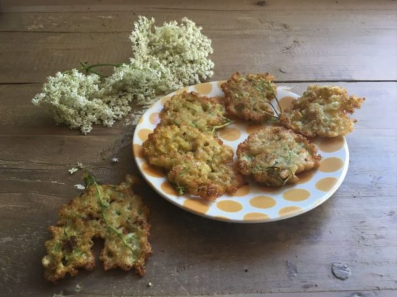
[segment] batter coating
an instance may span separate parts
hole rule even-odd
[[[348,96],[346,89],[335,86],[326,86],[310,85],[303,96],[292,102],[292,110],[284,112],[280,115],[280,120],[282,125],[308,137],[322,136],[323,137],[330,137],[343,136],[353,131],[355,121],[347,117],[347,113],[353,114],[354,110],[360,108],[365,99],[355,96]]]
[[[225,117],[226,110],[225,107],[214,99],[202,96],[194,92],[186,93],[188,92],[184,92],[173,96],[170,100],[165,103],[163,111],[160,113],[161,125],[166,125],[187,126],[196,128],[203,132],[208,132],[213,133],[215,130],[226,126],[232,122],[231,120]]]
[[[256,122],[262,122],[274,118],[274,110],[270,102],[271,100],[275,98],[277,91],[277,86],[273,83],[274,77],[268,73],[250,74],[243,76],[236,72],[229,80],[220,86],[225,94],[225,105],[229,113],[245,120]]]
[[[188,193],[199,196],[204,199],[209,200],[214,200],[225,193],[234,193],[238,187],[244,184],[242,176],[232,168],[233,156],[233,151],[230,147],[224,146],[221,140],[208,133],[204,133],[195,128],[184,126],[179,127],[174,125],[168,126],[157,126],[154,131],[143,144],[143,151],[150,164],[164,168],[168,173],[168,178],[176,187],[180,194]]]
[[[256,181],[267,186],[279,187],[289,183],[295,183],[300,179],[295,175],[297,173],[319,167],[319,162],[321,158],[317,153],[317,147],[309,142],[304,136],[295,133],[282,127],[265,127],[249,136],[245,141],[238,146],[237,154],[238,158],[238,166],[239,170],[242,174],[247,176],[252,175]]]
[[[237,191],[237,189],[245,183],[244,179],[237,171],[233,169],[232,164],[227,164],[205,163],[207,162],[196,160],[192,155],[186,155],[172,169],[168,174],[168,177],[171,182],[175,184],[179,194],[183,194],[185,192],[202,197],[203,199],[212,201],[226,193],[231,194]]]
[[[103,238],[104,246],[99,258],[104,262],[104,270],[119,267],[124,270],[134,269],[140,275],[145,274],[145,260],[151,253],[151,247],[148,241],[150,226],[147,220],[150,211],[142,202],[141,198],[134,193],[131,188],[136,182],[133,177],[126,175],[126,181],[117,186],[107,185],[98,185],[92,176],[86,176],[87,188],[80,196],[75,198],[61,208],[59,214],[60,219],[56,225],[49,228],[54,238],[44,243],[48,254],[41,260],[45,270],[45,279],[54,282],[65,277],[68,272],[72,276],[77,274],[79,268],[91,270],[95,267],[95,260],[92,249],[93,245],[93,238]]]
[[[208,133],[204,133],[195,128],[184,126],[179,127],[174,125],[166,126],[159,125],[148,137],[148,138],[143,144],[143,151],[150,164],[170,170],[184,155],[188,154],[194,156],[196,160],[203,161],[209,163],[228,163],[232,162],[234,152],[231,148],[224,146],[221,140]]]

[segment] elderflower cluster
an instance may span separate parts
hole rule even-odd
[[[149,65],[156,68],[158,64],[164,65],[169,71],[171,76],[171,80],[178,84],[179,87],[186,85],[194,84],[211,77],[213,74],[214,63],[207,57],[213,53],[210,39],[201,33],[202,28],[196,26],[194,22],[184,17],[180,25],[175,21],[165,23],[160,27],[154,26],[155,20],[140,16],[138,21],[135,25],[135,29],[130,36],[132,43],[132,49],[135,54],[134,59],[143,65]]]
[[[213,52],[210,39],[201,34],[201,28],[196,27],[195,23],[184,17],[180,26],[175,21],[167,23],[160,27],[154,27],[154,19],[150,20],[140,16],[130,37],[134,54],[129,63],[115,67],[111,76],[104,78],[94,73],[83,74],[76,68],[63,73],[58,72],[55,76],[48,78],[41,92],[31,100],[34,105],[46,107],[57,123],[63,123],[72,128],[79,128],[84,135],[92,130],[92,124],[100,124],[110,127],[118,120],[126,116],[131,110],[131,102],[146,107],[152,103],[156,95],[173,91],[186,85],[197,83],[212,76],[214,64],[207,56]],[[89,68],[82,68],[88,72]]]
[[[92,124],[102,124],[109,127],[113,125],[115,119],[120,118],[129,112],[130,108],[127,102],[117,104],[117,108],[105,102],[102,98],[101,78],[95,74],[91,74],[87,75],[83,74],[76,69],[73,69],[65,73],[58,72],[54,77],[49,77],[43,87],[42,92],[36,95],[32,100],[32,104],[46,107],[54,119],[58,123],[64,123],[72,128],[76,128],[80,127],[82,133],[87,135],[92,129]]]

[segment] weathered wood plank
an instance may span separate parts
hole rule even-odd
[[[0,136],[22,135],[51,135],[80,136],[78,130],[70,130],[64,126],[55,126],[53,121],[43,110],[32,105],[31,100],[35,94],[41,91],[42,84],[28,84],[24,85],[0,85],[0,96],[2,104],[0,106]],[[353,94],[367,98],[362,108],[355,113],[352,117],[358,119],[354,133],[347,137],[395,137],[397,126],[397,88],[397,83],[342,83],[334,82],[328,83],[324,82],[320,84],[332,84],[341,86],[347,89],[349,94]],[[131,134],[133,127],[124,127],[125,120],[119,122],[112,128],[107,128],[100,126],[95,126],[89,136],[118,135],[123,134],[125,130],[130,130]],[[309,84],[307,83],[278,83],[281,85],[290,87],[292,92],[302,94]],[[219,73],[214,76],[220,80],[227,79],[231,73],[228,73],[222,78]],[[137,107],[133,110],[140,114],[141,109]],[[385,115],[386,110],[390,111],[386,117]]]
[[[352,93],[367,97],[367,101],[356,116],[359,120],[356,131],[347,137],[351,154],[350,168],[345,181],[331,200],[309,213],[291,220],[275,223],[243,226],[206,220],[179,209],[162,199],[144,183],[139,190],[152,212],[152,242],[155,253],[148,262],[148,275],[142,279],[120,271],[102,272],[100,268],[92,273],[81,273],[77,278],[64,280],[57,287],[43,283],[40,259],[44,252],[42,245],[49,235],[46,230],[47,226],[56,221],[56,210],[80,192],[72,187],[81,181],[80,172],[72,176],[66,171],[78,161],[83,162],[96,174],[101,182],[119,182],[126,173],[137,173],[130,149],[132,130],[119,123],[114,129],[96,128],[88,137],[62,127],[55,127],[45,114],[30,105],[30,98],[37,90],[38,85],[0,86],[0,94],[8,94],[0,110],[0,115],[6,115],[19,105],[27,119],[18,120],[18,114],[14,113],[0,121],[0,149],[1,153],[0,170],[0,223],[2,266],[5,272],[0,282],[6,293],[28,296],[57,293],[73,294],[78,283],[83,284],[85,294],[147,295],[230,294],[237,292],[291,294],[296,291],[323,295],[323,291],[331,291],[329,296],[339,296],[341,291],[356,292],[383,289],[397,290],[395,229],[389,227],[396,224],[396,181],[397,165],[394,161],[396,154],[396,112],[390,112],[388,117],[384,117],[385,107],[390,111],[396,110],[396,83],[348,83],[343,85]],[[330,268],[333,261],[343,261],[351,266],[353,274],[346,283],[332,277]],[[301,93],[308,84],[290,84],[294,92]],[[25,263],[32,263],[33,258],[33,264],[29,270],[15,270]],[[109,159],[115,155],[120,158],[120,163],[112,164]],[[30,292],[21,289],[20,283],[29,283]],[[29,119],[29,113],[37,113],[35,119]],[[153,287],[147,288],[148,281],[153,282]],[[296,266],[296,275],[289,270]]]
[[[396,266],[394,231],[389,226],[396,224],[397,217],[390,207],[395,203],[394,197],[368,197],[360,201],[353,198],[341,197],[337,194],[329,201],[311,212],[293,219],[269,224],[243,225],[230,224],[207,220],[181,210],[162,199],[144,185],[142,192],[152,212],[152,242],[154,253],[147,264],[147,275],[140,279],[129,273],[116,270],[103,273],[100,268],[90,273],[81,273],[78,277],[61,281],[56,287],[43,282],[40,260],[44,253],[42,244],[49,236],[45,227],[56,221],[56,209],[69,199],[64,197],[51,197],[39,194],[0,194],[2,224],[0,228],[2,236],[0,250],[3,273],[0,282],[6,293],[21,296],[35,296],[63,292],[67,294],[74,293],[76,284],[81,283],[86,294],[145,295],[168,295],[231,294],[235,292],[253,293],[288,292],[315,292],[348,290],[352,291],[386,289],[396,289]],[[347,282],[334,279],[331,272],[331,262],[341,261],[349,265],[353,273]],[[31,263],[29,269],[16,269],[26,263]],[[20,284],[29,284],[29,291],[23,289]],[[147,289],[148,281],[154,286]]]
[[[385,9],[396,10],[395,2],[386,0],[374,1],[367,0],[361,1],[358,7],[356,0],[343,0],[335,1],[321,0],[323,1],[310,0],[298,2],[287,0],[269,0],[265,1],[237,0],[226,1],[228,2],[207,0],[197,1],[183,1],[167,0],[163,1],[149,0],[151,1],[141,0],[132,2],[128,0],[81,0],[70,0],[66,3],[62,0],[42,0],[32,3],[25,0],[5,0],[3,10],[14,12],[75,12],[98,11],[108,12],[111,11],[134,11],[144,9],[173,10],[204,10],[208,11],[225,10],[249,11],[266,10],[288,10],[295,11],[311,9],[316,11],[329,10],[351,10],[362,9],[375,11],[381,9]]]
[[[295,12],[292,16],[290,11],[263,12],[165,11],[146,11],[139,14],[155,17],[159,23],[166,20],[179,19],[186,15],[204,27],[203,32],[213,40],[214,53],[211,57],[217,65],[214,72],[222,78],[237,70],[248,72],[268,71],[274,73],[278,80],[300,81],[309,80],[397,80],[397,69],[390,66],[397,63],[397,41],[395,37],[397,24],[393,11],[346,11],[336,14],[326,11],[315,13],[308,11]],[[118,63],[127,61],[132,54],[128,38],[133,22],[138,16],[127,13],[110,13],[105,16],[100,13],[77,14],[73,13],[41,13],[36,14],[4,14],[0,20],[0,30],[9,32],[0,32],[0,61],[4,70],[0,74],[0,83],[31,82],[43,82],[48,75],[77,66],[80,59],[92,63],[99,62]]]
[[[397,26],[395,1],[312,0],[295,2],[290,0],[266,1],[234,0],[224,1],[88,0],[36,0],[3,1],[0,24],[0,296],[50,296],[62,292],[67,296],[198,296],[216,294],[224,296],[273,296],[277,297],[334,296],[393,297],[397,290],[397,200],[397,82]],[[187,16],[203,27],[203,32],[212,39],[215,52],[212,58],[216,64],[214,80],[223,80],[235,71],[250,72],[268,71],[298,94],[303,92],[309,81],[369,81],[360,83],[333,83],[346,87],[350,93],[366,97],[365,105],[353,116],[359,120],[354,132],[347,137],[351,157],[349,171],[343,184],[329,201],[308,213],[289,220],[265,224],[239,225],[208,220],[181,210],[161,198],[144,181],[138,190],[151,210],[153,254],[147,265],[147,275],[143,278],[117,270],[104,273],[99,262],[94,273],[81,272],[76,278],[60,281],[58,285],[45,284],[40,260],[44,254],[43,242],[49,238],[47,227],[57,221],[57,209],[80,192],[72,186],[82,182],[80,171],[71,176],[67,170],[78,162],[83,162],[98,178],[100,182],[119,183],[127,173],[138,174],[131,150],[132,128],[119,121],[113,128],[95,127],[92,133],[86,136],[62,126],[55,126],[51,118],[40,109],[33,107],[30,101],[48,75],[76,66],[79,60],[116,63],[126,61],[132,55],[128,36],[138,15],[154,16],[159,23]],[[351,266],[352,276],[346,281],[337,280],[331,273],[331,263],[340,261]],[[113,156],[119,157],[119,164],[110,163]],[[82,292],[77,292],[77,284],[82,285]]]

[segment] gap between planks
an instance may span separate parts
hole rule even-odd
[[[397,82],[397,80],[330,80],[324,79],[326,80],[275,80],[274,83],[393,83]],[[0,86],[15,85],[35,85],[39,84],[40,85],[44,83],[44,81],[42,82],[0,82]],[[208,81],[205,81],[201,83],[204,83]]]

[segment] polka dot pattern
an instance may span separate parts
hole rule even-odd
[[[330,152],[335,152],[341,149],[342,149],[343,146],[345,142],[343,137],[339,136],[340,137],[329,138],[325,138],[320,141],[318,145],[321,151],[329,153]]]
[[[318,181],[315,185],[316,188],[321,191],[327,192],[332,189],[332,187],[336,184],[338,180],[336,178],[332,177],[328,177],[323,179],[322,179]]]
[[[142,129],[138,131],[138,135],[141,141],[143,141],[147,140],[149,134],[153,132],[152,130],[146,129]]]
[[[273,198],[266,196],[256,196],[250,200],[250,205],[257,208],[264,209],[270,208],[274,207],[277,203],[276,202]]]
[[[332,158],[323,159],[320,163],[319,171],[324,172],[334,172],[338,170],[343,167],[343,162],[340,158],[330,157]]]
[[[288,206],[290,207],[285,207],[279,210],[279,214],[281,217],[284,216],[288,216],[298,212],[302,211],[302,208],[294,206]]]
[[[150,176],[155,177],[164,177],[165,175],[161,170],[145,162],[146,163],[143,163],[141,168],[144,173]]]
[[[149,119],[150,123],[154,125],[156,125],[160,122],[159,113],[155,112],[155,113],[150,114]]]
[[[279,103],[282,109],[282,111],[288,110],[292,108],[292,103],[295,99],[294,98],[290,96],[288,96],[281,98],[279,101]],[[278,110],[280,109],[278,108],[277,108]]]
[[[263,213],[247,213],[243,218],[244,221],[253,221],[264,220],[269,219],[269,216]]]
[[[302,189],[292,189],[285,191],[283,194],[283,198],[289,201],[295,201],[293,202],[303,201],[309,198],[310,197],[310,193],[308,190]]]
[[[133,144],[133,152],[135,157],[138,158],[144,158],[144,155],[142,146],[137,144]]]
[[[194,86],[194,90],[198,93],[203,94],[201,95],[206,95],[210,94],[213,88],[211,83],[203,83]]]
[[[241,133],[239,129],[230,127],[228,127],[221,129],[218,133],[218,134],[222,139],[230,141],[234,141],[238,140],[241,136]]]
[[[167,194],[171,196],[178,196],[178,193],[172,185],[172,184],[166,181],[161,184],[161,190]]]
[[[349,162],[348,150],[345,138],[339,137],[326,139],[322,138],[310,139],[318,146],[319,152],[323,157],[320,168],[297,174],[300,180],[297,184],[280,187],[267,187],[256,183],[248,177],[248,184],[241,187],[233,194],[229,195],[226,194],[211,203],[187,194],[179,195],[174,186],[167,180],[165,172],[148,164],[143,154],[142,145],[155,128],[159,121],[159,115],[166,101],[170,99],[175,92],[164,97],[152,106],[147,111],[139,121],[134,134],[132,151],[139,169],[149,185],[155,189],[161,196],[178,206],[191,212],[205,217],[228,222],[250,223],[257,222],[265,222],[288,218],[308,211],[321,204],[333,194],[341,183],[347,171]],[[236,118],[231,125],[218,131],[218,137],[235,152],[239,143],[243,142],[250,134],[272,123],[256,124],[250,124]],[[216,100],[223,101],[224,95],[220,88],[221,82],[211,82],[185,88],[176,92],[189,91],[194,91],[209,97],[216,97]],[[298,95],[279,88],[278,95],[282,108],[288,108]]]
[[[225,200],[217,203],[217,207],[221,210],[227,212],[237,212],[243,209],[243,206],[238,202],[231,200]]]

